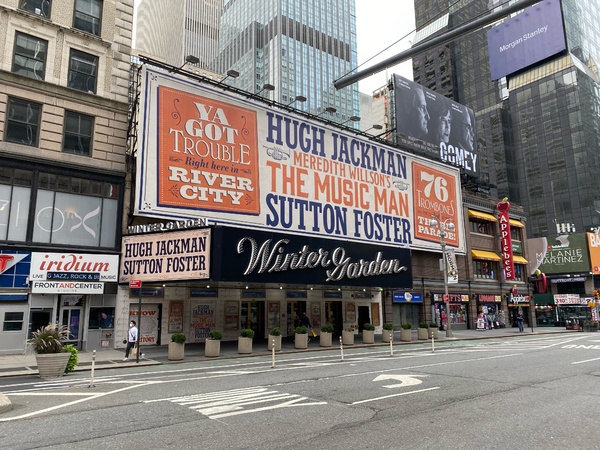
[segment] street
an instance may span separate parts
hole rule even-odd
[[[278,355],[273,368],[271,358],[261,357],[96,371],[92,387],[89,373],[81,372],[56,380],[23,377],[0,380],[0,390],[12,400],[14,410],[0,415],[0,449],[127,448],[207,448],[230,449],[279,448],[291,449],[346,448],[426,449],[431,448],[534,448],[597,448],[596,416],[600,413],[598,386],[600,358],[600,333],[575,334],[445,342],[432,347],[429,343],[394,348],[393,356],[388,347],[345,348],[343,361],[339,350]]]

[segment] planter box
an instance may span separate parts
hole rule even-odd
[[[184,358],[184,348],[185,344],[174,342],[169,342],[168,347],[168,360],[172,361],[176,361],[183,360]]]
[[[36,354],[36,358],[38,373],[41,378],[54,378],[61,377],[64,375],[67,364],[71,354],[70,352],[60,352],[62,353],[42,354]]]
[[[240,337],[242,336],[238,337],[238,353],[241,354],[248,354],[252,353],[252,338],[246,337]]]
[[[373,330],[363,330],[362,333],[362,342],[365,344],[373,344],[375,340],[375,331]]]
[[[277,336],[272,335],[268,335],[268,350],[271,352],[274,346],[276,352],[277,351],[281,351],[282,341],[282,337],[281,335]]]
[[[350,331],[344,330],[342,332],[342,344],[345,345],[354,345],[354,331]]]
[[[308,334],[295,334],[295,348],[298,349],[306,349],[308,346]]]
[[[323,347],[331,347],[332,345],[332,337],[333,333],[321,331],[319,339],[320,341],[320,346]]]
[[[393,330],[382,330],[382,342],[393,342],[394,332]]]
[[[421,340],[425,340],[429,339],[428,333],[429,335],[429,329],[427,328],[418,328],[418,339]]]
[[[205,344],[205,351],[204,355],[207,357],[216,357],[220,356],[220,345],[221,341],[216,339],[206,339]]]
[[[400,340],[404,342],[411,342],[412,338],[412,330],[410,329],[401,329],[400,334]]]
[[[429,330],[429,337],[430,339],[433,333],[433,338],[437,340],[439,337],[439,330],[437,327],[435,328],[430,327]]]

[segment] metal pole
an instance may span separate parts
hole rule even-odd
[[[272,368],[276,367],[275,366],[275,339],[272,339]]]
[[[390,340],[390,356],[393,356],[393,331],[392,333],[392,338]]]
[[[343,345],[342,341],[342,337],[340,336],[339,340],[340,344],[341,360],[342,361],[344,360]]]
[[[431,334],[432,351],[433,352],[435,352],[434,335],[433,330]]]
[[[88,386],[88,388],[95,387],[94,382],[94,374],[95,366],[96,350],[93,350],[92,360],[91,373],[90,383]]]
[[[140,353],[141,349],[139,344],[140,340],[141,328],[141,318],[142,296],[142,287],[141,284],[139,288],[138,305],[138,310],[137,331],[137,340],[136,345],[137,349],[136,356],[136,363],[139,363]]]
[[[448,275],[447,271],[446,250],[446,244],[445,240],[446,234],[445,229],[445,225],[440,220],[439,224],[440,228],[440,233],[442,253],[442,263],[444,279],[444,300],[446,304],[446,337],[451,339],[452,335],[451,325],[450,308],[450,304],[448,292]]]

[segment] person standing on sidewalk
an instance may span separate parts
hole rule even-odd
[[[303,313],[303,316],[301,320],[301,325],[306,327],[307,332],[309,336],[307,342],[310,342],[310,333],[312,328],[310,320],[306,313]]]
[[[138,330],[137,325],[135,320],[130,321],[126,348],[125,352],[125,356],[123,360],[124,362],[129,361],[129,356],[131,349],[135,347],[138,339]],[[140,354],[140,359],[144,357],[144,354]],[[139,352],[139,347],[138,350]]]
[[[517,323],[519,328],[519,332],[524,332],[524,317],[522,312],[520,311],[519,311],[516,317]]]

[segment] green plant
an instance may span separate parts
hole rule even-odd
[[[176,343],[183,344],[186,342],[186,335],[182,333],[174,333],[171,337],[171,341]]]
[[[373,324],[369,323],[365,323],[363,326],[363,329],[368,331],[372,331],[375,330],[375,326]]]
[[[72,344],[68,344],[63,346],[63,351],[66,352],[70,352],[71,354],[66,366],[65,371],[65,373],[68,373],[73,372],[78,363],[78,352],[77,348],[73,345]]]
[[[298,334],[307,334],[307,327],[305,326],[298,326],[297,328],[296,326],[295,333]]]
[[[420,323],[419,321],[418,327],[421,328],[428,328],[428,322],[421,321]]]
[[[255,334],[254,330],[250,329],[242,329],[240,332],[241,337],[253,338]]]
[[[430,322],[429,325],[430,328],[438,328],[438,326],[437,322]]]
[[[276,327],[272,328],[269,334],[272,336],[280,336],[281,334],[281,328],[279,327]]]
[[[393,330],[393,323],[384,323],[383,326],[383,330],[387,330],[389,331]]]
[[[64,325],[50,324],[32,333],[32,337],[28,343],[36,354],[49,354],[62,352],[64,343],[67,340],[70,333],[68,327]]]
[[[217,330],[211,330],[209,333],[209,338],[213,340],[221,340],[223,337],[223,335],[221,331]]]
[[[333,333],[334,329],[334,327],[331,323],[327,323],[322,326],[321,327],[321,332],[332,333]]]
[[[410,323],[403,323],[402,326],[403,329],[408,330],[412,328],[412,324]]]

